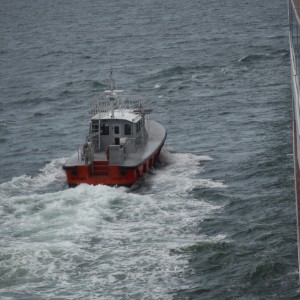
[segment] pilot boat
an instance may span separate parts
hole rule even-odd
[[[157,160],[166,139],[167,133],[165,127],[161,124],[149,118],[151,111],[150,109],[144,109],[140,100],[135,108],[125,103],[122,90],[115,89],[115,85],[112,76],[112,71],[110,71],[110,89],[105,92],[105,97],[96,99],[93,104],[89,126],[89,131],[84,143],[78,147],[78,151],[66,161],[63,166],[69,187],[74,187],[82,183],[94,185],[102,184],[104,185],[131,186],[151,168]]]

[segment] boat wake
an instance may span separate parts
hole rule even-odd
[[[160,195],[165,198],[171,195],[175,197],[185,197],[189,195],[191,191],[197,188],[226,188],[227,186],[221,181],[214,181],[210,179],[203,178],[204,169],[201,164],[202,162],[214,160],[211,157],[192,154],[190,153],[171,153],[164,149],[160,155],[160,158],[156,168],[146,176],[144,181],[140,181],[137,191],[144,193],[153,193],[157,194],[158,190]]]
[[[19,293],[46,297],[67,296],[63,291],[77,290],[77,298],[99,297],[105,293],[117,298],[126,295],[131,299],[156,298],[171,299],[174,292],[185,283],[182,276],[189,271],[189,251],[180,251],[202,241],[213,243],[226,239],[226,235],[210,236],[198,236],[200,220],[223,208],[203,199],[195,197],[192,192],[195,188],[217,189],[226,187],[223,183],[200,178],[205,172],[200,162],[211,160],[209,156],[199,156],[191,154],[170,153],[164,150],[159,165],[153,170],[153,174],[148,174],[140,185],[131,189],[117,188],[99,185],[95,186],[83,184],[70,190],[59,182],[64,180],[64,175],[61,169],[64,159],[57,159],[46,165],[36,177],[22,176],[0,185],[1,198],[0,209],[0,233],[6,245],[1,256],[4,273],[0,273],[0,280],[5,283],[1,293],[13,294],[17,285]],[[20,285],[25,275],[27,284]]]
[[[65,177],[64,173],[62,169],[62,165],[66,159],[64,158],[59,158],[52,161],[44,166],[40,171],[38,175],[34,176],[23,175],[18,177],[13,177],[10,181],[0,184],[0,198],[4,199],[8,197],[20,195],[30,195],[34,193],[39,193],[48,192],[53,189],[60,190],[67,187],[65,183]]]

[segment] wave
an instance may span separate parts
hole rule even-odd
[[[255,62],[258,61],[267,59],[271,59],[274,58],[270,55],[272,54],[252,54],[250,55],[244,56],[244,57],[238,60],[238,62],[247,63]]]
[[[203,168],[200,162],[211,161],[211,157],[204,155],[197,155],[189,153],[171,153],[164,149],[163,150],[160,157],[160,162],[162,162],[162,168],[154,171],[155,176],[147,177],[150,183],[151,188],[149,192],[159,189],[162,194],[171,195],[175,197],[185,197],[189,195],[191,191],[197,188],[226,188],[227,186],[221,181],[217,181],[207,178],[198,178],[202,176]]]
[[[279,261],[275,261],[269,260],[270,261],[265,261],[257,264],[254,269],[250,272],[249,272],[248,276],[251,280],[253,282],[257,282],[255,281],[262,282],[260,281],[265,280],[268,278],[274,278],[274,275],[279,274],[281,275],[285,270],[287,266],[283,263]]]
[[[34,118],[39,118],[51,115],[49,113],[35,112],[32,117],[32,118],[36,119]]]
[[[199,186],[212,189],[226,186],[211,180],[198,178],[199,174],[205,173],[200,163],[213,160],[210,156],[185,153],[173,153],[163,150],[157,167],[141,181],[140,187],[131,189],[102,186],[94,186],[83,184],[71,189],[66,188],[65,180],[61,165],[65,162],[64,158],[54,160],[49,163],[35,176],[20,176],[0,185],[0,213],[1,227],[0,232],[6,247],[1,249],[1,257],[5,272],[0,275],[2,282],[18,282],[25,273],[29,286],[34,282],[49,283],[54,282],[56,291],[50,288],[43,291],[44,295],[50,298],[56,297],[61,290],[77,290],[79,298],[86,298],[91,289],[97,294],[101,294],[108,290],[114,290],[116,297],[123,295],[125,290],[130,298],[135,296],[129,286],[134,282],[136,287],[134,293],[159,298],[163,293],[164,299],[173,298],[166,291],[166,286],[171,290],[176,290],[180,276],[189,266],[186,255],[194,250],[195,240],[198,247],[209,247],[210,243],[222,246],[226,241],[226,235],[221,234],[215,237],[199,236],[199,222],[222,207],[211,203],[202,199],[196,199],[189,194],[189,190]],[[7,284],[2,293],[14,290],[14,285]],[[18,287],[22,293],[28,286]]]
[[[56,183],[58,189],[60,189],[66,185],[64,181],[64,173],[62,169],[62,165],[66,159],[64,158],[54,159],[54,160],[47,164],[42,168],[37,176],[24,175],[17,177],[13,177],[10,181],[0,184],[0,198],[5,199],[18,195],[29,195],[37,193],[41,193],[51,189]]]
[[[37,97],[31,98],[23,97],[23,99],[21,100],[17,99],[17,100],[10,102],[16,104],[21,105],[25,104],[33,106],[45,103],[47,103],[55,101],[55,99],[48,97]]]
[[[271,53],[274,55],[278,55],[282,56],[289,57],[290,53],[291,52],[287,49],[280,49]]]
[[[104,83],[96,80],[91,81],[89,82],[91,83],[93,88],[95,89],[96,88],[107,88],[107,84]]]
[[[251,63],[256,62],[273,59],[278,57],[289,57],[289,50],[285,49],[281,49],[279,50],[274,52],[266,53],[259,53],[247,55],[242,58],[238,60],[238,62],[243,63]]]
[[[5,272],[1,276],[2,281],[9,282],[12,278],[17,282],[25,273],[29,283],[38,280],[44,282],[56,282],[56,288],[76,289],[84,298],[91,288],[98,293],[102,293],[106,290],[114,288],[117,294],[128,289],[128,284],[134,281],[144,295],[159,295],[167,282],[169,287],[176,287],[178,277],[185,268],[187,263],[185,259],[178,259],[182,254],[177,251],[175,256],[173,250],[182,247],[187,247],[202,238],[196,236],[193,227],[197,227],[197,221],[201,215],[200,211],[209,214],[216,208],[189,200],[178,202],[171,199],[167,202],[161,202],[159,191],[156,195],[140,195],[121,189],[104,186],[92,186],[83,184],[75,188],[50,193],[12,196],[8,201],[4,201],[1,206],[1,235],[5,237],[6,246],[1,255]],[[153,277],[150,283],[146,278],[145,273]],[[9,291],[10,285],[6,285],[5,291]],[[78,277],[76,281],[71,280],[74,276]],[[51,288],[44,291],[51,293]],[[83,285],[87,288],[78,288]]]
[[[217,66],[208,65],[202,64],[204,65],[180,66],[182,65],[175,66],[171,68],[167,68],[156,71],[144,77],[139,79],[136,84],[143,86],[142,85],[146,83],[147,84],[152,81],[158,81],[162,80],[165,82],[169,82],[169,83],[177,79],[174,79],[177,75],[190,74],[193,76],[195,72],[203,71],[208,72],[215,69],[216,67]]]
[[[80,54],[80,52],[70,51],[54,50],[50,50],[52,51],[48,51],[40,54],[40,57],[43,58],[50,56],[58,57],[66,55],[73,55]]]

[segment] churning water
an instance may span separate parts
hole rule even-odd
[[[292,104],[289,81],[288,24],[286,1],[216,1],[143,0],[139,1],[44,1],[0,1],[0,295],[1,299],[288,299],[298,297],[298,284],[292,148]],[[159,162],[151,172],[130,189],[83,185],[68,190],[61,166],[83,141],[88,127],[90,98],[105,91],[108,72],[108,56],[112,59],[118,88],[124,89],[129,98],[145,99],[145,106],[155,109],[151,117],[166,125],[168,137]]]

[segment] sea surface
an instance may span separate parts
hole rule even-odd
[[[292,107],[288,37],[287,1],[189,0],[118,0],[50,0],[0,0],[0,300],[77,299],[300,299],[296,241],[296,223],[292,145]],[[62,165],[84,140],[87,133],[91,99],[106,90],[109,66],[113,66],[117,87],[125,90],[128,99],[143,99],[145,107],[153,108],[152,118],[164,124],[168,131],[168,137],[159,161],[151,171],[132,188],[81,185],[70,190],[67,186]]]

